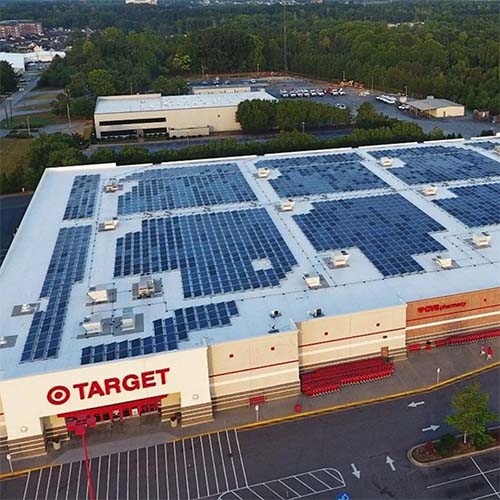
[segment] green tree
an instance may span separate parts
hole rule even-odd
[[[165,76],[159,76],[153,84],[153,89],[158,92],[164,95],[174,95],[187,94],[189,90],[187,84],[186,80],[180,77],[169,78]]]
[[[8,92],[13,92],[17,90],[18,86],[18,78],[11,64],[6,61],[0,61],[0,94],[4,94]]]
[[[176,53],[172,59],[171,64],[171,68],[172,72],[177,73],[185,73],[190,71],[191,67],[191,59],[190,55],[186,54],[182,55]]]
[[[101,96],[112,95],[116,93],[116,90],[114,80],[114,76],[112,72],[108,70],[100,69],[96,69],[89,72],[88,77],[88,85],[90,90],[94,96]]]
[[[455,394],[452,399],[451,405],[455,412],[446,418],[446,422],[450,425],[454,427],[463,434],[463,442],[467,444],[467,437],[470,436],[472,441],[478,443],[484,442],[485,436],[487,439],[487,424],[498,419],[498,414],[490,410],[488,406],[489,395],[486,393],[481,393],[479,383],[473,383]]]

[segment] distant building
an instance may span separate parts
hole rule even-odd
[[[237,131],[241,129],[240,125],[236,120],[236,112],[240,102],[252,99],[277,100],[263,90],[255,92],[239,92],[168,96],[163,97],[159,94],[134,95],[99,97],[96,104],[94,116],[96,135],[98,139],[108,136],[124,135],[167,134],[171,137],[203,136],[215,132]]]
[[[192,94],[219,94],[232,93],[251,92],[251,87],[243,85],[238,86],[238,85],[226,85],[222,86],[196,86],[192,87]]]
[[[33,34],[39,35],[43,35],[42,25],[43,24],[31,21],[25,21],[8,20],[0,22],[0,38],[6,38],[10,37],[17,38],[28,35]]]
[[[157,0],[125,0],[125,3],[128,4],[142,4],[153,5],[157,5]]]
[[[465,112],[464,105],[450,101],[446,99],[439,99],[429,96],[425,99],[412,101],[408,101],[409,109],[410,112],[420,116],[435,118],[457,117],[464,116]]]
[[[21,53],[9,52],[0,52],[0,61],[5,61],[9,62],[17,73],[23,73],[26,69],[26,65],[32,63],[44,63],[51,62],[56,55],[62,58],[66,57],[64,51],[44,50],[39,49],[32,52]]]

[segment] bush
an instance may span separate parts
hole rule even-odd
[[[491,445],[495,440],[492,436],[486,433],[478,433],[480,434],[475,434],[471,436],[471,442],[474,447],[479,450],[484,449]]]
[[[452,455],[458,445],[458,440],[454,435],[450,434],[446,434],[440,437],[438,444],[437,442],[436,448],[437,452],[443,457],[447,457]]]

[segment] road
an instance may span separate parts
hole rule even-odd
[[[406,452],[412,445],[432,439],[450,430],[442,421],[449,412],[449,404],[453,394],[468,381],[457,384],[416,398],[418,407],[408,407],[413,399],[405,398],[349,410],[246,430],[229,430],[124,452],[114,452],[91,460],[91,470],[98,498],[129,499],[141,498],[190,499],[213,498],[228,500],[254,499],[258,500],[303,498],[332,499],[346,491],[352,499],[433,499],[476,500],[500,498],[500,460],[497,452],[460,460],[438,467],[420,468],[413,465],[406,459]],[[32,472],[0,483],[0,498],[45,499],[88,499],[83,463],[79,461]],[[500,388],[498,371],[490,371],[477,377],[483,389],[489,393],[491,407],[498,412]],[[432,424],[442,426],[436,431],[421,431]]]

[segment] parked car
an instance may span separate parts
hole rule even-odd
[[[346,109],[346,106],[344,104],[338,103],[337,102],[336,107],[339,109]]]
[[[256,79],[252,79],[251,78],[250,83],[254,84],[257,83]]]

